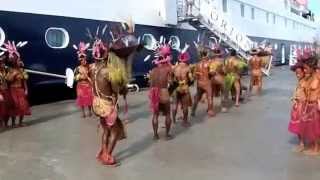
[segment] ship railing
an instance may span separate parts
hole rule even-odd
[[[238,51],[241,56],[248,60],[250,58],[249,57],[246,52],[249,48],[245,49],[241,48],[240,44],[235,41],[233,41],[231,37],[216,26],[213,24],[206,21],[206,20],[201,13],[201,7],[209,8],[205,6],[208,4],[213,0],[177,0],[178,14],[178,19],[180,22],[187,21],[191,21],[198,20],[202,26],[203,26],[208,29],[213,33],[219,38],[232,48]],[[215,7],[212,3],[212,10],[216,9]],[[251,42],[250,48],[254,47],[253,46],[253,43]],[[220,13],[216,10],[215,13]],[[246,39],[250,39],[246,37],[245,35]],[[219,16],[223,17],[222,15]]]

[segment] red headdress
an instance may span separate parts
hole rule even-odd
[[[167,44],[163,44],[165,45],[161,45],[156,51],[156,55],[157,57],[153,62],[158,65],[159,64],[163,64],[170,63],[172,59],[171,52],[171,47]]]
[[[303,63],[305,63],[312,55],[312,51],[311,51],[307,49],[302,49],[304,50],[300,49],[297,49],[296,51],[297,61]]]
[[[181,50],[180,51],[180,55],[179,53],[178,60],[181,62],[187,62],[191,59],[190,55],[187,51],[190,46],[187,44],[185,44],[185,47]]]
[[[190,60],[190,56],[188,52],[183,52],[185,53],[181,53],[178,58],[180,62],[188,62]]]
[[[100,60],[106,58],[106,57],[108,53],[108,45],[104,43],[101,39],[96,39],[93,44],[92,49],[92,55],[96,60]]]
[[[16,45],[14,41],[7,41],[7,43],[4,43],[4,47],[0,47],[1,50],[5,52],[7,52],[7,53],[9,60],[16,60],[20,59],[20,53],[18,52],[18,48],[20,48],[24,46],[29,42],[26,41],[22,42],[18,42]],[[14,59],[15,58],[17,59]]]
[[[171,47],[167,44],[165,44],[161,46],[160,47],[158,51],[159,56],[167,56],[171,55]]]
[[[313,68],[316,68],[317,64],[317,60],[318,61],[315,53],[310,49],[305,49],[302,51],[298,49],[296,52],[297,56],[297,61],[301,63],[305,64]]]
[[[18,53],[17,48],[14,42],[8,41],[8,42],[4,44],[4,46],[6,49],[8,53],[8,57],[10,58],[14,58],[15,56],[19,58],[20,56],[19,51]]]
[[[74,44],[73,46],[75,50],[76,48],[79,59],[81,57],[85,57],[87,56],[86,52],[90,45],[90,43],[85,44],[84,42],[80,42],[77,48],[76,44],[75,46]]]

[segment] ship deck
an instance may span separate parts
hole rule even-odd
[[[297,142],[296,138],[287,131],[290,107],[290,98],[296,82],[294,74],[286,68],[277,67],[270,78],[265,78],[263,96],[254,96],[239,108],[232,108],[229,113],[219,113],[216,117],[208,119],[205,113],[205,104],[200,104],[198,112],[198,116],[192,120],[192,127],[185,129],[179,123],[173,127],[172,132],[175,138],[169,141],[164,141],[164,131],[162,127],[160,135],[162,139],[156,142],[152,140],[151,116],[148,110],[147,92],[139,92],[129,96],[129,110],[130,122],[127,127],[128,133],[128,139],[119,142],[115,154],[121,162],[120,167],[112,168],[100,165],[95,158],[99,145],[96,119],[83,119],[73,100],[37,106],[32,107],[33,115],[26,119],[27,127],[2,131],[0,135],[0,180],[101,180],[105,179],[114,180],[122,180],[135,179],[139,180],[176,179],[192,180],[196,179],[247,180],[299,180],[303,179],[314,180],[320,179],[320,158],[307,156],[293,152],[292,149]]]

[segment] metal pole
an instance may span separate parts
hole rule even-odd
[[[68,78],[64,75],[61,75],[57,74],[44,72],[31,70],[27,69],[24,70],[29,73],[42,75],[55,77],[59,78],[63,78],[65,79]]]

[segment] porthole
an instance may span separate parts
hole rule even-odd
[[[180,48],[180,43],[181,45],[180,40],[178,36],[172,36],[169,38],[170,46],[173,48],[171,49],[179,50]]]
[[[155,38],[152,34],[144,34],[142,38],[142,42],[145,48],[149,50],[154,50],[156,48],[157,44],[157,42]]]
[[[48,29],[47,30],[45,34],[45,40],[47,44],[50,48],[58,49],[62,49],[67,47],[69,43],[70,39],[68,32],[63,28],[57,28],[53,27]]]

